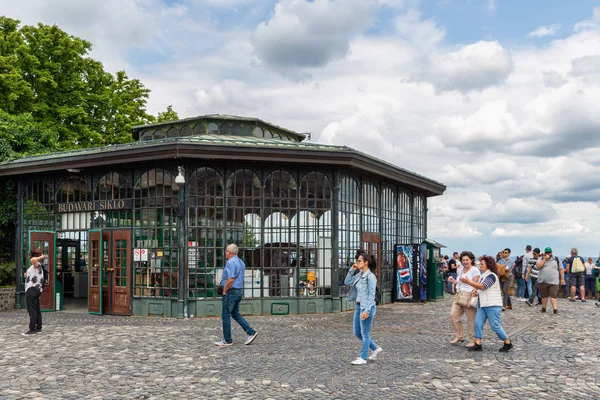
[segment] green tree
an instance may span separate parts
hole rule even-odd
[[[71,35],[57,27],[42,24],[20,27],[20,21],[0,15],[0,162],[57,150],[68,150],[128,142],[132,141],[131,127],[151,122],[177,119],[177,114],[170,106],[156,117],[147,113],[146,106],[150,91],[138,79],[130,79],[123,70],[114,75],[105,71],[103,65],[89,56],[92,46],[90,42]],[[10,180],[1,180],[0,185],[0,257],[12,257],[16,219],[15,184]]]
[[[19,21],[0,16],[0,85],[0,109],[13,114],[31,112],[34,120],[57,132],[60,148],[66,150],[129,142],[132,141],[131,130],[132,126],[153,122],[157,119],[147,113],[146,106],[150,91],[137,79],[130,79],[123,70],[113,75],[105,71],[101,63],[89,57],[92,46],[90,42],[70,35],[58,27],[41,24],[19,28]],[[169,107],[159,118],[172,119],[178,115]]]
[[[165,111],[163,112],[159,112],[157,118],[156,117],[156,122],[163,122],[174,121],[179,119],[178,112],[174,111],[172,105],[169,105]]]
[[[17,50],[25,43],[18,29],[18,21],[0,15],[0,108],[12,113],[18,113],[31,111],[34,94],[30,86],[25,80],[18,61]]]

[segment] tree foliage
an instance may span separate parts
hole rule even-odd
[[[146,107],[150,91],[137,79],[130,79],[123,70],[114,75],[104,70],[102,63],[91,58],[92,43],[71,35],[57,27],[41,24],[34,26],[20,26],[20,21],[0,15],[0,162],[42,153],[132,142],[132,126],[155,122],[178,119],[178,115],[171,107],[155,116],[148,114]],[[13,239],[16,214],[14,182],[0,182],[0,240]],[[6,246],[0,245],[0,257],[5,256]]]

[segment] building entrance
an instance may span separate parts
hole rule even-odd
[[[55,233],[46,231],[30,231],[29,236],[29,247],[30,251],[34,249],[39,249],[43,254],[49,257],[43,261],[42,265],[46,272],[43,287],[43,291],[40,297],[40,309],[43,311],[55,311]],[[29,251],[27,254],[27,268],[29,268]]]
[[[131,279],[132,275],[131,244],[131,230],[91,230],[89,234],[90,243],[89,284],[88,289],[89,293],[88,312],[94,314],[108,314],[131,315]]]

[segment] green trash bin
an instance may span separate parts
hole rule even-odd
[[[423,242],[427,247],[426,255],[427,257],[427,281],[428,285],[427,296],[427,300],[436,301],[444,298],[444,279],[443,262],[441,253],[441,249],[447,247],[437,242],[429,239],[427,239]]]

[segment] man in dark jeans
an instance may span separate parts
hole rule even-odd
[[[534,248],[532,257],[529,259],[525,279],[531,279],[532,285],[531,284],[532,289],[527,300],[527,304],[531,307],[533,306],[533,302],[537,294],[538,301],[537,306],[542,304],[540,291],[539,293],[537,282],[539,270],[536,265],[538,260],[540,256],[540,248]]]
[[[238,323],[248,336],[245,342],[245,346],[251,344],[258,334],[249,324],[245,318],[239,313],[239,305],[243,296],[244,277],[246,265],[238,256],[238,247],[234,244],[229,244],[226,249],[225,253],[227,260],[223,273],[221,283],[224,287],[222,301],[222,324],[224,338],[214,344],[218,346],[231,346],[233,343],[231,335],[231,317]]]

